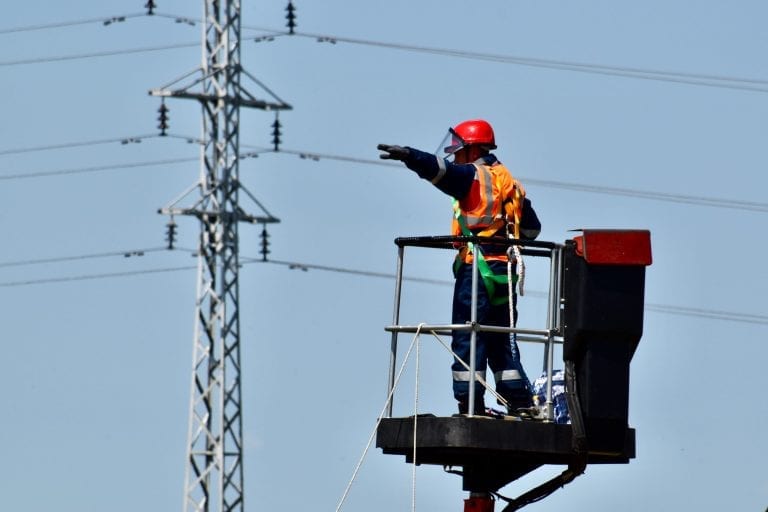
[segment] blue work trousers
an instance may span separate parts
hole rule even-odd
[[[502,333],[478,332],[476,336],[476,373],[485,378],[487,366],[493,371],[496,392],[510,403],[510,408],[530,407],[532,403],[530,383],[521,364],[518,348],[514,334]],[[463,324],[471,321],[472,280],[472,264],[461,264],[455,272],[455,285],[453,301],[452,322],[456,324]],[[491,305],[484,282],[478,272],[477,323],[482,324],[508,327],[510,323],[510,307],[508,301],[497,305]],[[455,359],[452,366],[454,396],[460,402],[468,402],[470,372]],[[453,331],[452,348],[457,356],[470,366],[470,347],[471,331]],[[495,274],[507,274],[507,262],[489,261],[489,265]],[[475,385],[475,403],[482,403],[484,387],[476,380]],[[497,285],[495,296],[508,297],[508,288],[504,285]],[[513,294],[512,308],[516,319],[516,294]]]

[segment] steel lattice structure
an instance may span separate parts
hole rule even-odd
[[[292,108],[281,100],[271,103],[256,99],[241,86],[241,75],[252,77],[243,70],[240,61],[240,2],[236,0],[205,0],[205,17],[203,31],[203,59],[198,78],[188,86],[173,90],[167,87],[149,91],[154,96],[198,99],[203,109],[200,180],[179,199],[160,211],[168,215],[192,215],[199,219],[201,229],[198,250],[198,273],[187,455],[184,511],[240,511],[244,510],[243,489],[243,426],[241,376],[239,303],[239,243],[238,226],[240,221],[265,224],[279,221],[256,202],[266,215],[256,216],[246,214],[238,203],[241,190],[255,200],[239,181],[240,106],[270,110],[283,110]],[[191,207],[181,208],[176,204],[195,188],[200,195]]]

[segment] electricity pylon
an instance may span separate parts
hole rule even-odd
[[[239,0],[205,0],[202,67],[163,88],[150,90],[153,96],[197,99],[202,107],[201,169],[199,181],[178,199],[159,212],[169,215],[191,215],[198,218],[201,229],[198,250],[198,274],[185,488],[184,511],[243,511],[243,443],[239,303],[239,222],[266,224],[278,222],[241,184],[239,178],[239,121],[240,107],[279,111],[291,108],[242,69],[240,61],[241,25]],[[277,101],[270,102],[257,99],[240,84],[242,75],[251,78]],[[242,190],[263,210],[263,215],[248,215],[239,205],[239,196]],[[178,207],[179,202],[197,188],[199,196],[190,207]],[[174,84],[197,74],[191,84],[172,90]]]

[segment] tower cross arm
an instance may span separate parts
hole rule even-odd
[[[245,213],[241,210],[236,212],[223,212],[216,210],[211,210],[192,208],[175,207],[173,208],[162,208],[158,209],[158,213],[165,215],[194,216],[201,218],[205,216],[209,219],[215,220],[221,216],[232,216],[236,221],[254,224],[275,224],[280,222],[280,219],[272,215],[254,215]]]
[[[153,96],[164,97],[170,97],[190,99],[195,99],[203,103],[207,103],[223,101],[226,104],[260,109],[267,111],[277,111],[292,110],[292,106],[284,102],[270,102],[250,97],[227,95],[221,95],[207,94],[182,90],[152,89],[148,93]]]

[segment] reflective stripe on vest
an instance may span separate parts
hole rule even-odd
[[[502,164],[497,163],[492,166],[485,165],[480,160],[474,164],[476,169],[475,180],[469,193],[461,202],[454,201],[454,218],[452,232],[454,236],[460,235],[493,236],[506,225],[510,223],[510,232],[516,239],[520,239],[520,225],[525,195],[525,191],[521,184],[516,180]],[[466,263],[471,263],[471,255],[464,250],[461,259]],[[506,257],[495,255],[488,258],[495,260],[506,261]],[[472,208],[468,208],[467,202],[473,200],[477,203]],[[473,233],[466,233],[462,226],[462,222]],[[502,178],[506,176],[510,177],[508,182]]]
[[[466,224],[470,229],[490,225],[494,220],[497,215],[501,213],[501,208],[493,208],[496,206],[493,191],[494,179],[487,165],[475,164],[476,170],[475,176],[480,188],[480,208],[475,208],[473,212],[466,212],[462,208]]]

